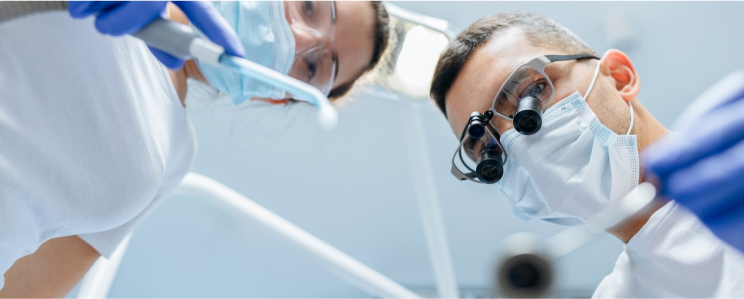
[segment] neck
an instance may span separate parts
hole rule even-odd
[[[635,118],[631,134],[636,134],[639,152],[643,151],[648,145],[659,139],[669,131],[655,119],[636,97],[632,101],[632,105]],[[663,206],[654,202],[647,208],[641,211],[629,219],[618,225],[607,229],[608,233],[612,234],[625,243],[626,243],[646,224],[651,216],[659,209]],[[639,183],[642,182],[644,168],[643,161],[640,161],[639,172]]]
[[[184,67],[178,70],[168,70],[170,76],[175,89],[182,104],[185,108],[185,100],[187,92],[187,79],[192,78],[206,82],[206,80],[199,70],[194,60],[189,60],[185,62]],[[168,3],[167,8],[167,13],[168,19],[184,24],[188,24],[188,20],[185,15],[177,6],[172,3]]]

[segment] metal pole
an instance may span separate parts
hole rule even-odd
[[[124,239],[111,256],[109,260],[100,256],[82,280],[81,285],[76,297],[80,299],[87,298],[106,298],[118,270],[118,268],[125,253],[131,238],[131,234]]]
[[[177,190],[178,194],[197,196],[224,208],[228,211],[242,217],[247,218],[296,245],[300,248],[365,285],[382,297],[401,298],[421,298],[421,297],[342,252],[293,224],[226,186],[205,176],[193,173],[188,173]]]
[[[438,293],[441,298],[459,298],[458,288],[454,271],[442,216],[432,168],[430,164],[429,152],[423,129],[419,108],[401,105],[405,111],[401,116],[407,153],[407,157],[425,233],[428,248],[437,284]]]

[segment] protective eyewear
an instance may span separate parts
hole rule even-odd
[[[516,68],[504,82],[496,94],[490,109],[482,114],[476,111],[471,114],[461,136],[459,145],[453,157],[451,173],[460,180],[468,180],[479,183],[493,184],[499,181],[503,175],[503,166],[508,156],[500,143],[498,131],[490,121],[495,116],[511,121],[518,132],[525,135],[530,135],[538,132],[541,127],[543,111],[550,107],[555,93],[553,83],[544,71],[546,65],[552,62],[586,59],[601,59],[593,55],[587,54],[577,54],[575,55],[541,55]]]
[[[331,1],[288,1],[287,3],[291,21],[290,26],[296,35],[301,34],[309,37],[313,44],[308,49],[296,54],[289,75],[312,86],[317,88],[326,96],[330,94],[337,71],[337,58],[332,49],[335,31],[336,15],[335,4]]]

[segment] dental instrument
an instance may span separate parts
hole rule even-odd
[[[204,39],[199,38],[195,30],[185,25],[162,19],[157,19],[151,23],[147,25],[133,35],[153,47],[179,58],[186,59],[194,58],[211,64],[234,69],[244,75],[284,90],[292,95],[298,100],[305,101],[316,106],[319,110],[319,122],[328,130],[336,125],[338,118],[337,112],[325,95],[315,88],[305,83],[245,59],[224,53],[224,48]]]

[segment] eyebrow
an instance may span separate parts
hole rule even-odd
[[[332,6],[333,4],[332,9],[333,7],[332,14],[332,23],[335,24],[336,22],[336,9],[335,9],[337,1],[332,1]]]
[[[499,103],[507,100],[506,97],[506,93],[514,97],[516,97],[516,95],[515,95],[510,91],[514,86],[519,84],[519,80],[525,77],[525,75],[523,74],[517,74],[517,76],[510,78],[508,78],[508,81],[505,81],[502,86],[501,92],[497,95],[496,96],[494,100],[498,102]]]
[[[504,97],[505,100],[506,96],[506,92],[507,93],[512,96],[515,97],[517,97],[507,88],[502,90],[504,91],[500,94]]]
[[[333,52],[333,61],[336,65],[336,69],[334,74],[333,75],[333,82],[331,82],[331,89],[333,89],[333,83],[335,83],[338,78],[338,68],[339,70],[341,65],[342,64],[338,63],[338,54],[334,46]],[[336,1],[331,1],[331,4],[333,4],[333,25],[336,25]],[[337,35],[336,34],[336,30],[333,30],[333,35]],[[337,37],[333,36],[334,40]],[[333,43],[335,47],[336,43]]]
[[[334,82],[330,82],[333,84],[337,80],[340,67],[339,61],[338,58],[338,54],[335,48],[334,46],[334,48],[332,53],[333,59],[333,60],[336,66],[334,76]],[[332,14],[333,12],[332,19],[332,23],[335,25],[337,21],[336,12],[336,1],[332,1],[332,8],[333,6]],[[334,30],[334,40],[335,38],[335,28]],[[335,42],[334,45],[335,46]]]
[[[334,83],[338,78],[338,73],[340,68],[339,65],[341,64],[339,64],[337,51],[334,49],[332,53],[334,64],[337,66],[335,67],[334,80],[332,83]]]

